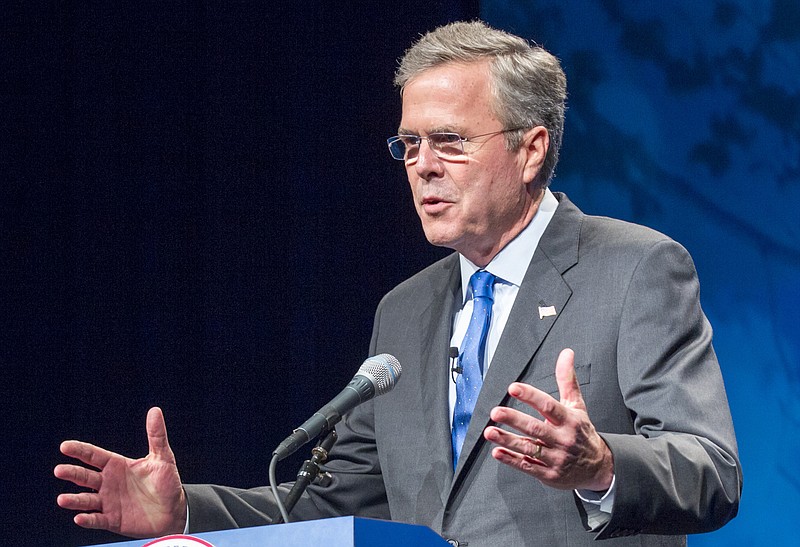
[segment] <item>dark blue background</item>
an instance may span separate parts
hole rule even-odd
[[[478,15],[476,4],[407,2],[359,6],[319,1],[295,3],[260,2],[86,2],[12,5],[3,8],[0,70],[2,269],[0,349],[5,450],[0,451],[5,480],[0,491],[0,544],[76,545],[113,540],[113,535],[80,530],[55,503],[57,493],[69,487],[51,476],[61,439],[79,438],[134,457],[147,453],[144,420],[149,406],[161,405],[184,480],[244,486],[266,485],[269,454],[282,438],[345,385],[366,357],[374,309],[383,293],[443,253],[426,244],[411,204],[402,166],[390,158],[384,139],[396,132],[400,109],[392,78],[397,59],[419,34],[447,21]],[[305,453],[280,468],[284,479],[293,477]]]
[[[800,154],[800,3],[793,0],[673,0],[669,2],[634,2],[619,0],[482,1],[481,16],[491,24],[540,42],[562,59],[568,79],[569,105],[562,157],[553,187],[566,192],[586,212],[617,217],[654,227],[684,244],[694,257],[701,280],[701,302],[715,330],[715,343],[731,405],[744,472],[744,489],[739,517],[718,532],[689,537],[689,545],[784,545],[797,543],[796,523],[800,498],[800,444],[797,433],[800,423]]]
[[[0,23],[0,125],[1,221],[0,363],[7,379],[2,390],[4,437],[0,544],[77,545],[114,540],[114,535],[79,530],[53,500],[66,486],[52,477],[60,440],[77,437],[135,457],[145,454],[144,415],[152,404],[162,406],[183,479],[248,487],[265,484],[268,454],[285,434],[343,386],[366,356],[373,311],[383,293],[446,252],[425,244],[400,165],[390,159],[384,143],[399,122],[399,99],[390,82],[397,59],[417,35],[446,21],[482,16],[491,23],[542,42],[562,58],[571,84],[565,150],[553,189],[565,191],[587,212],[622,217],[658,228],[686,244],[699,264],[705,309],[713,323],[745,466],[745,494],[740,518],[720,532],[691,539],[691,544],[753,545],[765,534],[787,538],[800,497],[797,461],[798,320],[800,256],[797,219],[799,124],[798,8],[789,1],[741,1],[648,9],[607,1],[478,2],[410,2],[352,6],[319,1],[296,4],[265,2],[23,3],[5,7]],[[279,471],[289,479],[304,456],[299,454]]]

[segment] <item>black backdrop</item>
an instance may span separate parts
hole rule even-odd
[[[426,244],[410,201],[402,168],[391,160],[383,142],[399,122],[399,99],[390,81],[399,56],[418,34],[450,20],[477,17],[477,1],[366,3],[362,6],[318,0],[304,3],[250,2],[62,2],[5,4],[0,22],[0,167],[2,194],[0,357],[3,373],[3,433],[0,544],[75,545],[113,541],[118,536],[78,529],[54,499],[67,485],[51,477],[61,439],[80,438],[135,457],[146,454],[145,413],[152,404],[162,406],[184,481],[246,486],[265,485],[269,452],[283,436],[343,386],[366,357],[373,311],[383,293],[444,253]],[[292,477],[304,453],[280,466],[282,479]]]

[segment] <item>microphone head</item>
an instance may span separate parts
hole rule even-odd
[[[375,388],[375,395],[382,395],[392,390],[399,379],[402,371],[401,366],[397,358],[389,354],[380,354],[369,358],[362,364],[357,373],[361,375],[366,376],[372,380]]]

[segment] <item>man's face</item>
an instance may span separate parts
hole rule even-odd
[[[457,158],[444,159],[436,156],[426,141],[421,141],[416,159],[405,164],[414,200],[426,237],[432,244],[457,250],[479,266],[484,266],[499,250],[522,230],[536,211],[525,179],[532,180],[526,165],[528,158],[524,145],[518,152],[505,149],[505,137],[503,133],[463,143],[465,154]],[[488,63],[451,63],[428,70],[411,79],[404,89],[400,133],[424,136],[436,132],[453,132],[467,138],[505,129],[492,112]]]

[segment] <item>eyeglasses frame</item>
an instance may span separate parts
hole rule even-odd
[[[465,154],[463,142],[473,142],[474,139],[502,134],[523,129],[525,127],[515,127],[466,137],[454,132],[435,132],[425,136],[409,134],[402,134],[393,136],[387,139],[387,145],[393,159],[410,163],[405,154],[402,158],[395,157],[391,147],[397,142],[404,138],[416,139],[414,146],[420,146],[423,140],[427,141],[430,148],[437,158],[444,159],[456,158]],[[461,153],[453,156],[447,155],[441,156],[435,147],[432,147],[429,139],[434,135],[452,135],[458,137],[458,141]],[[416,157],[411,160],[416,161]]]

